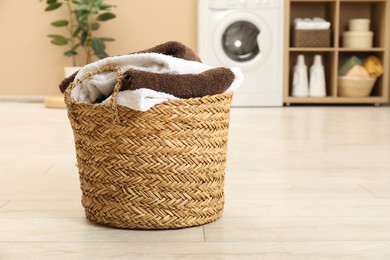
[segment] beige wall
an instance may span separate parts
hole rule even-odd
[[[0,68],[1,81],[0,86],[0,95],[28,95],[39,96],[59,93],[57,87],[63,76],[63,67],[71,64],[71,60],[62,55],[64,48],[53,46],[45,35],[58,32],[55,28],[50,26],[50,22],[61,18],[59,11],[44,12],[44,3],[37,0],[0,0],[0,55],[1,59]],[[115,19],[102,24],[101,35],[115,38],[116,42],[108,43],[107,52],[111,55],[119,55],[147,48],[169,40],[178,40],[196,50],[196,42],[197,0],[112,0],[107,1],[117,6],[113,11],[118,15]]]

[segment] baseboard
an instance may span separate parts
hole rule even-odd
[[[27,103],[43,103],[45,98],[44,96],[15,96],[11,95],[9,96],[0,96],[0,102],[10,102]]]

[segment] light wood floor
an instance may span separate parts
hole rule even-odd
[[[135,231],[114,229],[92,224],[85,219],[81,204],[72,133],[64,110],[54,110],[44,109],[41,104],[26,104],[0,103],[0,259],[276,259],[390,259],[390,107],[305,107],[238,109],[232,109],[226,181],[226,205],[223,218],[205,226],[169,231]]]

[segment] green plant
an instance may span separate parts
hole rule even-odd
[[[66,35],[56,34],[50,34],[47,36],[51,39],[51,43],[60,46],[67,46],[68,48],[64,53],[65,56],[72,58],[73,66],[77,66],[76,57],[82,52],[82,56],[85,60],[84,64],[91,63],[93,55],[99,58],[103,58],[108,56],[105,50],[105,42],[115,41],[113,38],[98,37],[94,36],[95,32],[100,28],[100,23],[114,18],[117,16],[109,11],[115,6],[104,3],[104,0],[46,0],[46,6],[45,11],[51,11],[56,10],[62,7],[66,7],[68,15],[68,19],[57,20],[51,23],[52,26],[66,29]]]

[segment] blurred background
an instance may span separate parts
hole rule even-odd
[[[55,94],[59,94],[58,85],[64,76],[64,66],[71,66],[71,60],[62,54],[66,50],[52,44],[46,35],[58,33],[58,28],[54,28],[50,23],[61,18],[60,12],[64,12],[66,18],[66,10],[61,8],[52,12],[45,12],[45,1],[33,0],[16,1],[12,0],[0,0],[0,55],[1,59],[0,68],[1,83],[0,88],[0,96],[43,96]],[[117,6],[111,10],[116,14],[116,18],[101,24],[97,35],[114,38],[114,42],[107,42],[107,54],[112,55],[120,55],[148,48],[169,40],[177,40],[196,50],[197,32],[197,0],[166,0],[162,1],[150,0],[133,0],[129,1],[111,0],[106,3]]]

